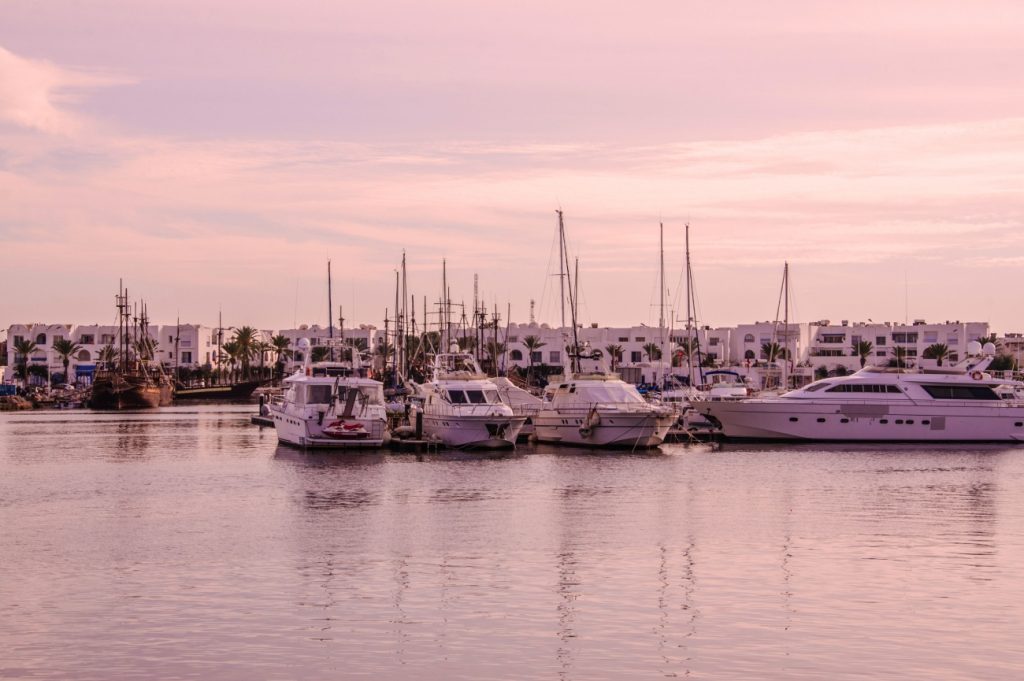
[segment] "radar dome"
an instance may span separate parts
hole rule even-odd
[[[989,355],[994,355],[996,352],[996,347],[994,343],[989,342],[985,343],[982,349],[984,354]]]
[[[310,340],[307,338],[301,338],[297,344],[298,349],[303,350],[307,350],[310,346]]]
[[[981,353],[982,349],[982,345],[977,341],[970,341],[967,346],[967,352],[969,356],[977,355]]]

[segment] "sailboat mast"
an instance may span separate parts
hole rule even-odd
[[[665,327],[665,275],[664,252],[664,234],[663,223],[659,222],[659,244],[660,266],[659,286],[660,292],[659,337],[660,345],[659,349],[661,354],[660,362],[664,362],[666,346]],[[665,384],[665,377],[662,368],[664,364],[659,364],[658,374],[661,385]]]
[[[566,323],[565,314],[565,310],[567,266],[567,255],[565,251],[565,239],[563,213],[561,209],[555,210],[558,216],[559,232],[559,270],[560,292],[561,322],[561,329],[564,329]]]
[[[686,305],[687,345],[686,350],[689,386],[693,386],[693,363],[692,359],[693,349],[692,303],[692,282],[690,252],[689,241],[689,224],[685,224],[685,267],[686,289]]]
[[[784,349],[783,354],[782,383],[784,391],[789,389],[789,366],[790,358],[789,339],[790,335],[789,330],[789,319],[788,314],[789,310],[788,265],[788,261],[784,263],[783,289],[784,301],[784,338],[783,345]]]
[[[328,258],[327,267],[328,309],[329,333],[329,337],[332,341],[334,337],[332,292],[331,269],[331,262]],[[329,343],[330,361],[334,362],[334,348],[333,343]]]

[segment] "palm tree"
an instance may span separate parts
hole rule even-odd
[[[862,340],[853,344],[852,350],[854,355],[858,356],[860,359],[860,364],[862,368],[866,365],[867,358],[870,356],[874,349],[873,344],[869,341]]]
[[[330,348],[326,346],[316,346],[311,349],[311,362],[322,362],[328,359],[330,351]]]
[[[249,368],[250,362],[256,352],[256,344],[258,341],[258,332],[255,328],[248,326],[243,326],[236,329],[232,340],[237,344],[238,350],[238,359],[241,364],[243,376],[248,378],[250,373]]]
[[[605,350],[608,354],[610,358],[611,371],[615,371],[622,360],[624,351],[623,346],[615,344],[611,344],[605,347]]]
[[[777,359],[786,359],[789,353],[776,342],[769,342],[763,344],[761,348],[762,354],[769,362],[773,362]]]
[[[546,343],[540,340],[540,338],[534,335],[528,335],[523,338],[521,342],[527,350],[529,363],[528,370],[528,374],[532,382],[534,362],[534,353],[539,352],[542,347],[546,346]]]
[[[689,339],[683,339],[677,345],[677,349],[675,355],[678,359],[680,367],[683,362],[683,358],[688,358],[694,355],[699,355],[700,350],[699,346],[699,342],[697,338],[693,338]]]
[[[282,335],[277,335],[272,337],[270,343],[276,353],[276,359],[275,363],[283,363],[283,360],[291,356],[292,352],[289,348],[291,340]]]
[[[107,344],[101,348],[98,354],[98,361],[108,369],[112,369],[117,359],[117,351],[112,344]]]
[[[930,345],[923,351],[922,356],[924,358],[936,360],[937,366],[941,366],[944,359],[948,358],[950,351],[946,344],[938,343]]]
[[[456,340],[460,351],[473,353],[477,344],[475,337],[469,336],[464,336]]]
[[[234,380],[235,368],[241,356],[241,348],[236,340],[231,340],[224,343],[221,347],[223,353],[226,357],[230,368],[229,376],[229,380]]]
[[[267,353],[272,352],[276,349],[274,347],[271,343],[260,340],[254,344],[254,349],[256,354],[259,358],[260,378],[265,379],[265,362]]]
[[[498,373],[498,357],[504,353],[506,348],[506,344],[492,339],[486,342],[484,348],[493,367],[493,370],[496,376]]]
[[[16,363],[24,385],[27,387],[29,356],[39,348],[33,341],[27,339],[15,340],[14,347],[16,354]]]
[[[891,351],[893,356],[889,363],[889,367],[906,367],[907,348],[902,346],[894,346]]]
[[[54,341],[52,348],[61,358],[64,370],[64,378],[65,382],[70,382],[68,375],[69,365],[71,356],[83,347],[82,346],[68,339],[61,339]]]
[[[655,343],[651,342],[646,344],[642,347],[644,352],[650,361],[660,360],[662,355],[660,347]]]

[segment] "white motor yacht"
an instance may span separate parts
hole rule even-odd
[[[971,344],[968,359],[953,367],[913,370],[870,366],[848,376],[823,379],[779,396],[741,400],[708,401],[700,404],[699,409],[721,428],[723,435],[729,438],[852,441],[1024,441],[1024,403],[1016,399],[1003,399],[1004,394],[1014,395],[1024,383],[995,377],[985,371],[996,349],[989,343],[983,348],[976,342]]]
[[[280,443],[307,448],[374,448],[383,446],[389,439],[382,382],[352,374],[352,369],[337,363],[311,363],[307,360],[303,368],[284,380],[284,394],[269,405],[269,412],[273,420]],[[305,350],[308,358],[308,340],[302,339],[297,347]]]
[[[434,357],[431,382],[416,386],[423,403],[423,432],[427,437],[442,442],[446,447],[498,449],[514,447],[520,431],[526,420],[526,416],[516,415],[509,405],[501,401],[498,388],[480,369],[473,356],[467,353],[453,352],[438,354]]]
[[[538,441],[579,446],[645,448],[658,446],[664,441],[669,430],[679,417],[671,407],[649,403],[643,398],[634,386],[625,382],[617,375],[601,370],[587,372],[573,371],[570,364],[561,379],[551,384],[546,391],[544,407],[533,417]],[[577,357],[593,359],[594,355],[586,352]]]

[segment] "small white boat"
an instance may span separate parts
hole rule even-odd
[[[472,355],[465,353],[452,352],[439,354],[434,357],[431,382],[416,385],[418,396],[422,399],[423,431],[426,437],[443,443],[446,447],[498,449],[514,447],[527,417],[514,414],[512,408],[501,400],[498,388],[480,369]]]
[[[307,361],[303,368],[284,380],[284,394],[268,406],[280,443],[306,448],[377,448],[387,443],[389,437],[382,382],[351,374],[352,370],[337,363],[324,363],[312,364]],[[308,340],[302,339],[299,343],[299,349],[306,348],[308,358]]]
[[[659,446],[679,417],[677,411],[669,406],[650,403],[641,396],[636,387],[622,380],[618,375],[602,370],[573,373],[571,364],[565,367],[565,374],[546,389],[544,405],[534,418],[537,441],[591,447],[610,447],[647,448]],[[577,365],[580,359],[594,359],[594,352],[586,351],[575,353]]]

